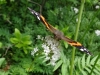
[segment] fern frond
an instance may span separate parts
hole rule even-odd
[[[83,55],[83,57],[79,58],[78,57],[78,61],[77,65],[75,65],[77,68],[75,71],[79,70],[81,72],[79,73],[83,75],[87,75],[91,72],[92,66],[93,66],[95,61],[97,57],[96,55],[94,58],[91,58],[91,56],[88,56],[86,59],[86,55]],[[100,62],[97,62],[97,63],[93,72],[93,75],[99,75],[100,71],[100,69],[98,65],[100,64]],[[100,60],[100,59],[99,58],[99,60]]]

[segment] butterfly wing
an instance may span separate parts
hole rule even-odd
[[[79,50],[88,54],[91,55],[91,54],[88,49],[87,49],[80,43],[70,39],[69,38],[64,36],[62,32],[56,29],[46,21],[46,20],[42,15],[35,11],[30,8],[28,8],[32,14],[36,16],[38,20],[41,20],[42,22],[47,28],[49,30],[59,39],[61,39],[67,42],[69,43],[67,44],[71,44],[70,45],[75,47],[79,49]]]

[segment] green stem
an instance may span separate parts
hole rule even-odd
[[[84,6],[85,0],[82,0],[80,10],[79,14],[78,21],[76,29],[75,36],[74,40],[77,41],[78,33],[80,25],[82,14]],[[74,47],[72,52],[72,56],[71,63],[70,75],[73,75],[73,70],[74,64],[75,52],[75,47]]]

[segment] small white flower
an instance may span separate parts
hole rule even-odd
[[[76,13],[78,13],[78,9],[74,7],[75,14]]]
[[[45,59],[46,60],[50,60],[50,57],[47,56]]]
[[[45,44],[42,44],[42,48],[44,49],[44,53],[47,57],[49,55],[50,51],[49,47]]]
[[[37,39],[41,39],[41,36],[39,35],[37,35]]]
[[[37,46],[35,49],[34,47],[34,52],[37,52],[38,50]]]
[[[78,22],[78,18],[77,17],[76,22]]]
[[[95,30],[96,35],[99,36],[100,34],[100,30]]]
[[[31,55],[34,56],[34,55],[38,50],[37,46],[36,48],[35,48],[31,51]]]
[[[98,5],[96,5],[95,8],[98,9],[100,8],[100,6]]]
[[[49,41],[46,41],[48,45],[48,46],[52,45],[52,41],[51,40],[47,40]]]
[[[43,36],[42,38],[41,35],[37,35],[37,36],[36,40],[37,39],[43,40]]]
[[[55,63],[56,59],[57,61],[59,57],[57,55],[53,55],[52,58],[52,59]]]
[[[43,48],[46,48],[46,44],[44,42],[42,45]]]
[[[53,66],[55,66],[56,63],[52,60],[50,60],[50,64]]]

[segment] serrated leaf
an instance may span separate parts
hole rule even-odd
[[[58,69],[61,65],[62,64],[62,60],[61,60],[57,62],[53,70],[54,71]]]

